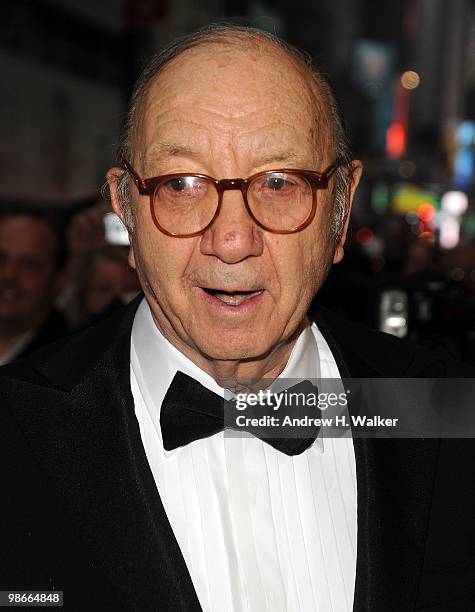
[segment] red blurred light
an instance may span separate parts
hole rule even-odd
[[[436,242],[436,238],[434,234],[432,232],[428,231],[424,231],[419,234],[418,238],[423,240],[430,244],[434,244]]]
[[[406,146],[406,132],[404,127],[401,123],[393,122],[388,127],[386,135],[386,151],[389,158],[394,159],[398,159],[404,154]]]
[[[435,214],[435,210],[434,206],[428,203],[427,203],[420,205],[417,211],[417,214],[420,220],[425,222],[429,222],[434,218]]]
[[[362,227],[357,231],[356,235],[356,239],[358,243],[364,246],[365,246],[371,243],[374,237],[374,233],[370,228],[366,227]]]

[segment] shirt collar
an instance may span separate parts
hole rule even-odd
[[[23,351],[33,338],[37,330],[35,328],[28,330],[19,336],[17,338],[13,344],[0,356],[0,365],[4,365],[14,360]]]

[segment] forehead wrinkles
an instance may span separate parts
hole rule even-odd
[[[284,55],[283,60],[268,52],[257,57],[241,50],[229,50],[224,54],[211,53],[208,47],[188,51],[171,62],[151,85],[146,102],[150,105],[152,96],[166,103],[168,97],[171,96],[175,105],[193,105],[231,119],[247,114],[251,110],[265,107],[269,110],[278,110],[282,106],[296,110],[308,108],[312,102],[312,94],[306,81]]]
[[[236,125],[242,117],[243,125],[254,113],[265,112],[289,119],[290,123],[297,122],[309,125],[308,138],[321,156],[332,157],[333,128],[327,100],[318,83],[307,67],[281,49],[266,42],[268,41],[244,41],[243,49],[227,42],[209,42],[184,52],[167,64],[150,84],[141,101],[141,107],[137,113],[133,133],[135,143],[139,142],[151,107],[158,109],[156,117],[160,116],[160,105],[166,106],[175,97],[172,108],[191,107],[195,113],[201,110],[214,114],[222,121],[228,120]],[[182,98],[180,99],[180,78],[185,78]],[[233,70],[236,75],[236,96],[233,92]],[[192,75],[191,82],[186,83],[186,71]],[[263,82],[261,94],[255,85]],[[270,95],[265,96],[266,78]],[[246,89],[246,79],[250,84],[250,88]],[[226,96],[230,102],[226,107]]]
[[[335,137],[334,132],[334,127],[328,99],[316,77],[307,66],[305,66],[292,57],[288,57],[305,83],[305,90],[309,100],[309,107],[312,113],[312,118],[313,132],[310,136],[317,151],[321,151],[326,156],[329,163],[333,162],[334,152],[333,153]]]
[[[171,129],[163,129],[161,138],[151,138],[144,150],[144,171],[147,176],[156,173],[164,172],[162,164],[167,165],[171,158],[193,160],[202,166],[201,170],[218,178],[229,178],[226,168],[232,166],[241,168],[240,173],[247,176],[269,164],[289,167],[291,165],[302,168],[321,168],[322,160],[317,154],[307,133],[298,132],[292,124],[283,124],[277,121],[269,122],[264,126],[252,127],[245,122],[240,126],[234,125],[230,127],[222,123],[218,126],[204,128],[198,124],[194,130],[192,122],[185,122],[172,125]]]

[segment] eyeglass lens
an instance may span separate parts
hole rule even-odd
[[[255,177],[250,183],[247,193],[248,206],[257,221],[269,230],[286,231],[298,226],[305,222],[311,214],[313,195],[312,188],[307,179],[297,174],[283,173],[272,173]],[[204,229],[211,221],[216,213],[219,197],[215,183],[210,179],[190,175],[172,179],[158,186],[154,193],[153,201],[155,217],[162,228],[173,234],[190,234]]]

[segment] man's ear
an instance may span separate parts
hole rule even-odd
[[[113,167],[108,171],[106,175],[109,191],[112,208],[113,210],[121,220],[124,225],[129,231],[130,248],[129,249],[128,261],[131,268],[136,269],[135,258],[132,237],[126,221],[123,207],[123,203],[118,192],[118,184],[125,170],[123,168]]]
[[[130,244],[128,256],[128,262],[130,267],[134,270],[136,270],[136,264],[135,259],[134,248],[132,242],[132,240],[130,240]]]
[[[354,160],[350,163],[352,167],[351,172],[351,180],[347,197],[346,213],[343,228],[335,249],[333,261],[334,264],[338,263],[344,258],[344,245],[346,241],[350,217],[351,210],[355,193],[362,174],[362,163],[358,160]]]
[[[118,194],[118,185],[121,178],[125,170],[122,168],[117,167],[113,167],[108,171],[106,175],[109,191],[111,203],[112,207],[114,211],[125,225],[124,213],[121,200]]]

